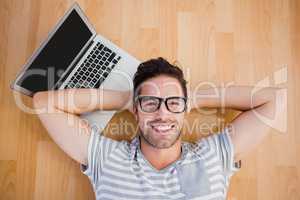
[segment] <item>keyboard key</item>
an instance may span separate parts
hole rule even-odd
[[[104,51],[111,53],[112,51],[108,48],[106,47],[105,46]]]
[[[88,83],[86,82],[84,82],[83,85],[84,88],[88,88]]]
[[[100,52],[103,48],[104,46],[105,45],[101,44],[98,49]]]
[[[78,75],[78,71],[77,70],[72,78],[74,79]],[[73,78],[73,77],[75,77]]]
[[[115,53],[112,53],[108,59],[109,62],[111,62],[116,55]]]
[[[78,80],[76,79],[76,80],[71,81],[76,84]]]
[[[80,88],[80,86],[81,85],[77,84],[76,83],[75,88]]]
[[[100,80],[99,78],[97,82],[94,87],[95,88],[99,88],[102,83],[105,79],[102,77],[100,77]]]

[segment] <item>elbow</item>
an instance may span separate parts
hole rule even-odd
[[[277,88],[272,88],[271,93],[271,99],[270,97],[269,102],[273,103],[274,104],[282,104],[286,102],[285,98],[287,97],[287,88],[283,88],[275,87]]]
[[[285,88],[283,89],[277,89],[274,96],[274,99],[267,103],[269,105],[266,105],[267,110],[271,112],[269,114],[272,116],[270,117],[269,118],[269,122],[272,128],[278,131],[283,133],[287,131],[287,111],[288,107],[287,96],[287,89]]]
[[[48,92],[46,91],[40,91],[42,92],[38,92],[33,95],[33,106],[36,108],[40,108],[44,106],[48,99]]]
[[[37,100],[41,98],[41,96],[43,96],[45,92],[43,91],[39,91],[41,92],[36,92],[33,96],[33,101],[39,101]]]

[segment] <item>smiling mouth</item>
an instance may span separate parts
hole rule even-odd
[[[150,125],[153,130],[158,133],[162,135],[167,135],[171,134],[170,131],[173,130],[174,130],[175,126],[174,124],[159,124],[155,125]]]

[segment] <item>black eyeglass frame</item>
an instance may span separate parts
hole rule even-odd
[[[177,114],[185,112],[187,108],[187,99],[186,97],[178,96],[172,96],[165,98],[153,96],[148,96],[138,95],[140,96],[136,96],[135,101],[135,102],[138,101],[139,103],[139,105],[142,111],[147,113],[151,113],[155,112],[160,109],[160,107],[162,103],[163,101],[166,107],[169,112]],[[145,111],[142,107],[142,98],[154,98],[159,100],[159,103],[156,109],[152,112]],[[183,99],[184,101],[184,107],[182,111],[180,112],[174,112],[169,109],[167,102],[170,99]]]

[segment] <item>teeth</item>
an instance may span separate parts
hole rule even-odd
[[[155,127],[159,130],[167,130],[171,128],[168,126],[157,126],[159,127]]]
[[[152,126],[155,128],[161,131],[165,131],[170,129],[174,126],[170,125],[159,125],[155,126]]]

